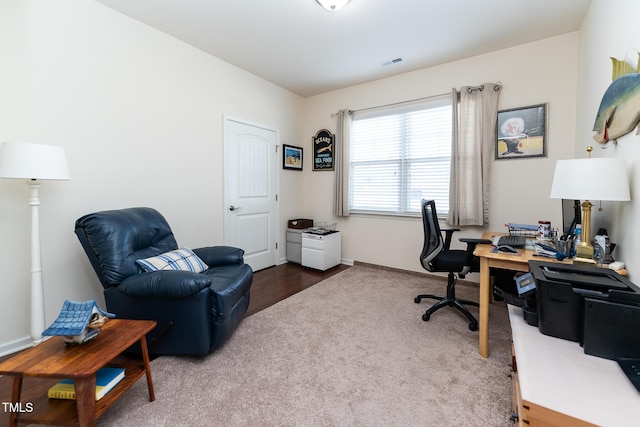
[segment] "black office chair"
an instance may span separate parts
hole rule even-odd
[[[434,200],[422,200],[422,212],[424,235],[424,244],[420,259],[423,268],[431,272],[448,272],[447,295],[441,296],[428,294],[424,295],[418,295],[414,300],[416,304],[425,298],[435,299],[439,301],[431,307],[423,314],[422,319],[427,322],[433,313],[443,307],[447,306],[456,308],[466,316],[469,321],[469,329],[475,332],[478,328],[478,321],[467,309],[464,305],[480,306],[475,302],[463,299],[457,299],[455,295],[455,285],[457,281],[456,273],[460,278],[464,278],[467,273],[479,271],[479,258],[473,255],[476,245],[482,243],[491,243],[490,240],[482,239],[462,238],[458,240],[467,244],[466,250],[455,250],[450,248],[453,233],[461,230],[456,228],[440,229]],[[446,233],[443,241],[442,231]]]

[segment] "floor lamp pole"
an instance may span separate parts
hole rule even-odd
[[[33,345],[39,344],[42,340],[42,333],[45,328],[44,299],[43,280],[40,242],[39,219],[39,194],[40,180],[28,180],[27,184],[30,190],[31,221],[31,334]]]
[[[30,191],[31,221],[31,290],[30,297],[31,301],[30,322],[31,337],[34,346],[43,341],[42,333],[45,329],[45,309],[39,223],[39,207],[40,203],[38,195],[41,180],[71,180],[63,147],[40,144],[5,142],[0,142],[0,178],[17,179],[25,180]]]

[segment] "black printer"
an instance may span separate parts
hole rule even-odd
[[[578,342],[584,346],[585,353],[610,359],[622,357],[640,357],[640,288],[624,277],[611,270],[588,265],[568,264],[539,261],[529,261],[529,267],[535,281],[538,317],[538,328],[542,334]]]

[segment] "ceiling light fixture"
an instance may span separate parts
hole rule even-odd
[[[334,12],[338,11],[344,7],[350,0],[316,0],[318,4],[319,4],[325,9],[329,11]]]

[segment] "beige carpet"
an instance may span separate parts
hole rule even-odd
[[[357,265],[242,321],[234,336],[221,349],[204,358],[162,357],[151,362],[157,401],[149,403],[145,380],[141,380],[97,421],[102,426],[506,426],[510,412],[509,351],[510,330],[504,303],[493,303],[490,309],[490,358],[485,359],[478,355],[478,332],[469,331],[467,320],[451,308],[441,310],[425,323],[420,317],[432,300],[416,304],[412,300],[419,293],[443,293],[445,282],[428,276]],[[460,283],[457,288],[458,296],[478,299],[477,285]]]

